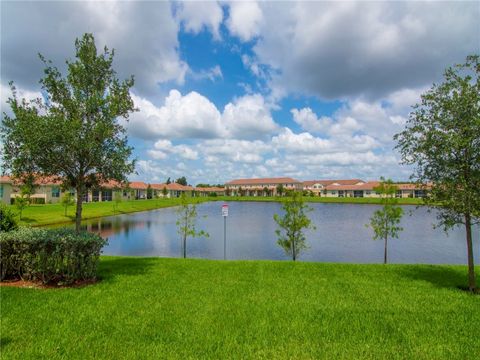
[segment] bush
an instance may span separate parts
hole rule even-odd
[[[39,281],[43,283],[70,284],[80,280],[92,280],[96,279],[97,266],[102,247],[108,242],[97,234],[85,232],[77,233],[73,230],[67,229],[49,229],[21,228],[14,231],[0,233],[0,280],[20,278],[24,280]]]
[[[15,213],[12,209],[1,203],[0,204],[0,232],[6,232],[10,231],[15,230],[18,228],[18,224],[16,219],[16,215]]]

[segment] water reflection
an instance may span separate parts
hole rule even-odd
[[[374,205],[342,204],[310,204],[315,209],[310,215],[317,229],[307,232],[307,239],[310,249],[300,256],[300,260],[311,261],[369,263],[381,263],[383,258],[383,241],[372,241],[372,230],[365,227],[371,215],[379,207]],[[104,253],[110,255],[181,257],[181,244],[176,227],[176,215],[174,207],[147,212],[130,214],[85,221],[82,226],[86,230],[99,233],[109,239],[109,245],[104,248]],[[394,239],[389,242],[389,261],[393,263],[453,263],[464,264],[466,260],[465,234],[462,228],[455,229],[447,235],[440,229],[433,229],[432,225],[435,221],[435,213],[429,213],[425,208],[405,207],[406,214],[402,221],[403,231],[398,239]],[[282,212],[280,204],[256,202],[232,202],[227,220],[227,259],[288,259],[276,242],[275,230],[277,225],[273,220],[273,214]],[[197,227],[211,233],[209,238],[188,239],[187,250],[188,257],[223,259],[223,220],[220,210],[222,203],[218,202],[199,204]],[[479,229],[477,225],[474,229],[474,249],[477,261],[479,261]]]

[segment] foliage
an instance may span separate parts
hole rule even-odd
[[[399,226],[403,213],[403,209],[396,204],[398,203],[396,196],[397,186],[393,183],[391,179],[386,180],[382,177],[379,186],[374,189],[378,194],[380,194],[383,207],[380,209],[375,211],[371,217],[369,226],[374,230],[374,240],[380,239],[384,240],[384,264],[388,263],[387,262],[388,238],[398,238],[398,233],[404,229]]]
[[[126,181],[126,175],[134,171],[134,161],[130,160],[132,149],[128,144],[125,129],[119,122],[120,118],[128,119],[130,113],[135,110],[129,89],[134,85],[133,77],[122,82],[118,80],[112,66],[114,51],[110,51],[105,47],[102,53],[98,54],[93,35],[85,34],[82,38],[75,41],[75,61],[67,61],[67,75],[63,76],[57,68],[40,55],[45,65],[44,76],[40,81],[45,100],[37,99],[33,101],[18,98],[15,88],[11,82],[12,97],[8,101],[14,116],[5,115],[1,128],[1,137],[4,142],[3,163],[16,177],[25,174],[44,176],[53,176],[63,183],[64,188],[75,188],[77,195],[76,226],[80,231],[83,196],[88,188],[94,188],[109,180]]]
[[[96,234],[84,232],[79,233],[68,229],[56,229],[52,230],[33,228],[20,228],[20,229],[0,234],[0,242],[1,280],[19,278],[26,280],[40,281],[45,284],[50,283],[72,283],[78,280],[86,280],[95,279],[99,257],[102,247],[108,242]]]
[[[23,210],[29,205],[29,201],[27,197],[22,193],[20,193],[20,195],[15,197],[14,203],[16,207],[19,212],[19,219],[22,220],[22,218]]]
[[[179,184],[185,186],[189,185],[188,184],[185,176],[183,176],[179,178],[175,181],[178,185]]]
[[[287,198],[283,203],[284,216],[280,217],[278,214],[274,214],[274,219],[280,228],[275,231],[278,237],[278,244],[283,248],[287,255],[292,256],[292,260],[295,261],[303,250],[308,249],[305,236],[303,229],[315,229],[306,213],[313,210],[304,203],[301,192],[293,192],[291,197]]]
[[[61,203],[64,208],[64,215],[67,216],[67,210],[69,206],[73,206],[75,204],[75,200],[73,195],[69,192],[71,191],[65,191],[61,199]]]
[[[284,188],[283,184],[278,184],[276,188],[276,191],[278,196],[282,196],[284,193]]]
[[[164,186],[162,190],[162,193],[165,198],[168,194],[168,191],[166,187]]]
[[[171,183],[171,179],[169,176],[168,179],[167,178],[166,183],[167,185]]]
[[[147,189],[146,193],[147,199],[152,199],[153,197],[153,190],[150,184],[147,185]]]
[[[18,228],[18,224],[16,219],[16,215],[12,209],[12,208],[7,206],[0,202],[0,232],[6,232],[10,231],[15,230]]]
[[[188,199],[183,191],[180,198],[180,205],[177,212],[178,217],[176,222],[178,234],[181,236],[182,241],[183,257],[186,258],[187,250],[186,248],[187,244],[187,237],[209,237],[209,234],[203,230],[199,231],[196,230],[196,220],[197,216],[196,203]]]
[[[480,75],[480,55],[467,56],[465,64],[450,67],[445,71],[443,83],[435,84],[421,96],[421,102],[414,106],[404,131],[396,134],[395,138],[404,163],[415,166],[412,179],[421,184],[430,184],[425,201],[429,205],[440,204],[438,211],[439,225],[443,226],[446,231],[456,225],[464,224],[466,231],[467,253],[469,269],[470,290],[476,289],[472,243],[472,225],[480,220]]]

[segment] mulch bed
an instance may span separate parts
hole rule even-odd
[[[44,284],[41,282],[27,281],[19,279],[12,280],[5,280],[0,282],[0,287],[8,287],[31,288],[47,289],[54,288],[79,288],[94,284],[98,282],[98,279],[92,280],[80,280],[68,285],[64,284]]]

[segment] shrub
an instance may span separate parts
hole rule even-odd
[[[20,228],[20,229],[0,234],[0,256],[1,280],[20,278],[24,280],[39,281],[43,283],[70,284],[80,280],[95,280],[98,262],[102,247],[108,242],[97,234],[85,232],[77,233],[73,230],[67,229],[50,229]]]
[[[10,231],[15,230],[18,228],[18,224],[16,219],[16,215],[15,213],[12,209],[1,203],[0,204],[0,232],[6,232]]]

